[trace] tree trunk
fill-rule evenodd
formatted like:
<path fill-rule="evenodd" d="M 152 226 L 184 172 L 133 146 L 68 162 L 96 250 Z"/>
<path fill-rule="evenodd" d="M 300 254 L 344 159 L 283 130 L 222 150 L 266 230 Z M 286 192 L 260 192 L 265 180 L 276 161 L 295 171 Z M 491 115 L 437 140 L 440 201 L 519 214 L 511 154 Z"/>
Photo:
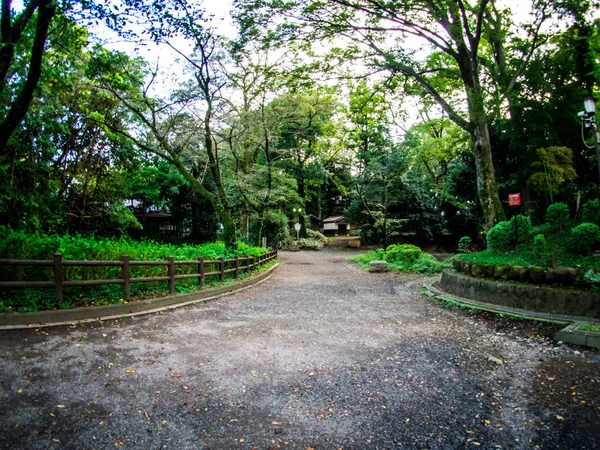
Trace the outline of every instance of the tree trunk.
<path fill-rule="evenodd" d="M 495 177 L 489 132 L 487 123 L 477 123 L 473 125 L 472 140 L 476 166 L 477 186 L 479 198 L 483 210 L 486 230 L 489 230 L 497 223 L 505 220 L 504 210 L 500 201 L 498 189 Z"/>
<path fill-rule="evenodd" d="M 227 249 L 237 250 L 237 246 L 236 225 L 230 210 L 229 201 L 222 182 L 217 150 L 214 144 L 211 128 L 211 123 L 212 111 L 210 102 L 208 102 L 208 108 L 205 117 L 205 144 L 210 166 L 211 173 L 217 190 L 217 198 L 214 204 L 215 209 L 221 219 L 223 227 L 223 240 Z"/>
<path fill-rule="evenodd" d="M 0 122 L 0 155 L 6 155 L 6 148 L 10 138 L 25 116 L 27 112 L 40 78 L 42 62 L 49 26 L 56 12 L 56 8 L 52 0 L 44 0 L 39 3 L 37 22 L 35 34 L 33 41 L 27 77 L 23 86 L 8 110 L 4 120 Z M 8 49 L 6 55 L 1 56 L 10 63 L 9 59 L 14 58 L 14 50 Z M 15 43 L 10 43 L 7 47 L 11 47 Z M 3 48 L 8 44 L 3 42 Z M 2 16 L 6 13 L 3 9 Z"/>

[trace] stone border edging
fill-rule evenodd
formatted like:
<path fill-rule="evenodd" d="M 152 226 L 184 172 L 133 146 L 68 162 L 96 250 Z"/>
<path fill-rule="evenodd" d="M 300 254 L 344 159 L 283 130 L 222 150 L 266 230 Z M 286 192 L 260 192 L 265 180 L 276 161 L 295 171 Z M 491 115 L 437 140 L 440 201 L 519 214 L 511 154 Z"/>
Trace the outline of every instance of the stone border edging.
<path fill-rule="evenodd" d="M 600 295 L 596 293 L 533 285 L 534 286 L 504 283 L 498 280 L 489 280 L 470 277 L 449 271 L 443 271 L 439 285 L 443 290 L 457 296 L 503 307 L 522 309 L 536 313 L 582 317 L 584 321 L 590 318 L 600 320 Z"/>
<path fill-rule="evenodd" d="M 447 299 L 461 306 L 472 307 L 480 310 L 494 313 L 518 316 L 532 320 L 561 324 L 568 324 L 580 321 L 595 323 L 600 323 L 600 319 L 588 318 L 584 318 L 576 316 L 561 315 L 536 312 L 517 308 L 507 307 L 460 297 L 446 293 L 437 289 L 432 285 L 425 285 L 425 287 L 432 296 L 440 297 L 442 299 Z"/>
<path fill-rule="evenodd" d="M 0 315 L 0 330 L 67 325 L 80 322 L 91 322 L 101 320 L 107 320 L 153 313 L 185 306 L 203 301 L 212 300 L 227 295 L 239 292 L 261 283 L 271 277 L 279 266 L 279 262 L 275 265 L 253 278 L 229 285 L 178 295 L 142 300 L 135 302 L 120 304 L 86 307 L 64 310 L 55 310 L 35 312 L 6 314 Z"/>
<path fill-rule="evenodd" d="M 600 333 L 583 331 L 578 328 L 580 324 L 578 323 L 574 323 L 557 332 L 554 336 L 555 340 L 577 345 L 593 347 L 600 349 Z"/>
<path fill-rule="evenodd" d="M 456 305 L 499 314 L 504 314 L 518 316 L 526 319 L 561 324 L 567 324 L 567 326 L 555 333 L 554 340 L 576 345 L 580 345 L 592 347 L 600 349 L 600 333 L 582 331 L 578 329 L 580 322 L 600 324 L 600 319 L 593 318 L 543 313 L 497 305 L 459 297 L 440 291 L 430 284 L 423 285 L 427 290 L 426 294 L 432 297 L 438 297 L 443 300 L 448 300 Z"/>

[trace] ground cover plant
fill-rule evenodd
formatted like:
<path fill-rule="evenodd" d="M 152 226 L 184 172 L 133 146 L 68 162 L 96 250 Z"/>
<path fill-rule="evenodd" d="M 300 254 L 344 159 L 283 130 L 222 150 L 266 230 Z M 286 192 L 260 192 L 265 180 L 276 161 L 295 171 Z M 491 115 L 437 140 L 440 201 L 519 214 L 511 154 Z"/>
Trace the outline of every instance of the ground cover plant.
<path fill-rule="evenodd" d="M 371 261 L 380 260 L 387 261 L 389 270 L 393 271 L 402 272 L 426 274 L 433 274 L 438 273 L 451 266 L 450 260 L 439 261 L 432 255 L 424 252 L 417 246 L 410 244 L 399 244 L 390 246 L 385 249 L 372 250 L 366 253 L 353 256 L 349 259 L 355 261 L 360 268 L 368 269 Z"/>
<path fill-rule="evenodd" d="M 128 255 L 131 261 L 166 261 L 170 255 L 177 261 L 197 261 L 201 256 L 205 261 L 247 256 L 257 257 L 266 253 L 267 249 L 251 246 L 240 242 L 235 250 L 227 249 L 222 241 L 197 245 L 178 245 L 162 244 L 152 241 L 136 241 L 125 238 L 118 239 L 86 237 L 78 235 L 47 236 L 17 232 L 4 228 L 0 230 L 0 259 L 51 260 L 54 253 L 61 253 L 63 260 L 81 260 L 119 261 L 122 255 Z M 56 298 L 52 289 L 5 289 L 0 298 L 0 312 L 22 312 L 99 305 L 124 302 L 122 285 L 107 285 L 84 287 L 67 287 L 64 291 L 64 298 L 61 302 Z M 121 266 L 100 267 L 92 266 L 63 267 L 64 280 L 116 279 L 121 277 Z M 39 267 L 5 266 L 0 275 L 0 281 L 53 281 L 52 267 Z M 168 291 L 166 282 L 131 283 L 131 301 L 165 295 Z M 164 276 L 168 273 L 166 266 L 130 266 L 131 278 Z M 176 281 L 175 288 L 178 293 L 190 292 L 199 289 L 198 281 L 194 278 Z M 197 263 L 175 267 L 176 274 L 197 273 Z M 205 287 L 219 283 L 219 277 L 207 277 Z M 218 271 L 218 264 L 206 264 L 205 272 Z M 226 274 L 225 281 L 232 282 L 233 274 Z M 247 275 L 244 271 L 240 271 L 240 279 Z"/>

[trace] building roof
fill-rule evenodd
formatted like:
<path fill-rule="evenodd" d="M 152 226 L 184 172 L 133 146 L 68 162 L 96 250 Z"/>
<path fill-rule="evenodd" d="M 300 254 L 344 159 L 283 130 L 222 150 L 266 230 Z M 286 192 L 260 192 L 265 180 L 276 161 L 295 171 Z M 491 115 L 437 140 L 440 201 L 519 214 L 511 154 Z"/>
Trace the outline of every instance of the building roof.
<path fill-rule="evenodd" d="M 336 223 L 345 220 L 345 217 L 343 216 L 332 216 L 322 220 L 325 223 Z"/>

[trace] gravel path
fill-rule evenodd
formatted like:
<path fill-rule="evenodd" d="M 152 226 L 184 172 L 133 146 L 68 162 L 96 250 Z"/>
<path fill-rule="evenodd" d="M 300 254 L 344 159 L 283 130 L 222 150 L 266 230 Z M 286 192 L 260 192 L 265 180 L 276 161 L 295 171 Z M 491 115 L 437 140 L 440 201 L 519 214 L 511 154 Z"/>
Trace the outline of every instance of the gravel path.
<path fill-rule="evenodd" d="M 0 332 L 0 448 L 20 449 L 57 448 L 89 449 L 128 448 L 175 449 L 210 448 L 377 449 L 535 448 L 600 449 L 600 354 L 587 349 L 553 345 L 548 338 L 556 328 L 444 308 L 419 294 L 424 278 L 404 275 L 363 273 L 347 260 L 347 251 L 330 250 L 320 252 L 282 253 L 282 265 L 271 279 L 249 290 L 211 302 L 159 314 L 77 326 Z"/>

